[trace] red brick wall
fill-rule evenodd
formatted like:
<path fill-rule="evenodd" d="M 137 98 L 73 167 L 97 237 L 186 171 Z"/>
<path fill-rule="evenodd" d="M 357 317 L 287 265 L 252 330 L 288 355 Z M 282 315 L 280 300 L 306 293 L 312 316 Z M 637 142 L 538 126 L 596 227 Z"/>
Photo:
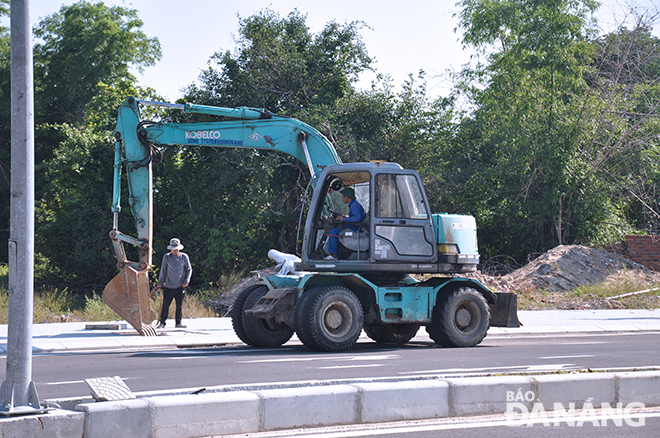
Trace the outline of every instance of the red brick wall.
<path fill-rule="evenodd" d="M 633 261 L 645 266 L 656 271 L 660 271 L 660 236 L 648 236 L 628 235 L 625 239 L 625 247 L 624 255 Z"/>

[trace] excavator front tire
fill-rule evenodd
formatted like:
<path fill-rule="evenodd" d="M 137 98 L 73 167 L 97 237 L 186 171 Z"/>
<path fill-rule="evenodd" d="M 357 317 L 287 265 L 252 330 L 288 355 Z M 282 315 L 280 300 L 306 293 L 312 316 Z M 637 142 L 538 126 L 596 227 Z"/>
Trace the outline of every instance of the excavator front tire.
<path fill-rule="evenodd" d="M 352 348 L 356 343 L 363 328 L 364 318 L 362 306 L 356 295 L 347 288 L 340 286 L 326 286 L 312 289 L 303 294 L 294 311 L 295 318 L 296 334 L 306 347 L 316 351 L 339 352 Z"/>
<path fill-rule="evenodd" d="M 426 328 L 431 338 L 438 344 L 444 347 L 472 347 L 478 345 L 486 336 L 489 325 L 489 308 L 484 297 L 476 289 L 464 287 L 441 296 L 433 310 L 431 323 Z"/>

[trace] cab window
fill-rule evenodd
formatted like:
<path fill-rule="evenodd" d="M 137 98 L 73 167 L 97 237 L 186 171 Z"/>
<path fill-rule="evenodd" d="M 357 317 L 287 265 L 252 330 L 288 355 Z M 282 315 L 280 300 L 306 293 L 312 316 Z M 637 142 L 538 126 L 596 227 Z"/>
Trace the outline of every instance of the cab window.
<path fill-rule="evenodd" d="M 383 218 L 420 219 L 428 219 L 428 213 L 424 204 L 422 192 L 417 179 L 412 175 L 378 174 L 376 178 L 375 196 L 376 216 Z"/>

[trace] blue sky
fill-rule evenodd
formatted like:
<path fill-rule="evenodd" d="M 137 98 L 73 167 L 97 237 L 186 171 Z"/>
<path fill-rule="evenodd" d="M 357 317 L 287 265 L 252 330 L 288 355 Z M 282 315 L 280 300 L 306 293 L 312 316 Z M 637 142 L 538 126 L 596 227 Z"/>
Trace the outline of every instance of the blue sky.
<path fill-rule="evenodd" d="M 276 11 L 283 17 L 295 9 L 307 15 L 307 23 L 313 33 L 321 31 L 326 23 L 333 20 L 341 24 L 353 21 L 363 21 L 371 28 L 361 31 L 369 54 L 376 60 L 374 67 L 378 73 L 390 75 L 397 87 L 411 74 L 423 69 L 427 74 L 429 93 L 433 95 L 446 95 L 449 85 L 443 74 L 448 70 L 459 70 L 463 64 L 469 61 L 471 53 L 463 50 L 459 41 L 460 33 L 453 32 L 457 25 L 455 0 L 342 0 L 324 1 L 306 0 L 105 0 L 105 4 L 123 6 L 138 10 L 144 25 L 143 29 L 147 35 L 158 37 L 164 54 L 158 65 L 146 69 L 143 75 L 138 75 L 141 85 L 150 86 L 172 101 L 181 96 L 181 88 L 193 83 L 214 53 L 233 49 L 238 26 L 238 15 L 244 18 L 266 8 Z M 628 0 L 605 0 L 599 16 L 599 21 L 604 29 L 609 29 L 623 17 L 622 13 Z M 31 16 L 34 23 L 59 10 L 62 4 L 73 4 L 74 0 L 31 0 Z M 375 75 L 367 73 L 360 78 L 359 87 L 368 88 Z M 658 0 L 634 0 L 638 4 L 652 8 Z M 658 25 L 653 34 L 660 36 Z"/>

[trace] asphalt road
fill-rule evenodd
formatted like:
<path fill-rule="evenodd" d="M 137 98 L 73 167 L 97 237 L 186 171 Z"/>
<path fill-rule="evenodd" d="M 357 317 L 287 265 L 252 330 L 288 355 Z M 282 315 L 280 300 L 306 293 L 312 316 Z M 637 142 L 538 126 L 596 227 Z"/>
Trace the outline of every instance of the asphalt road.
<path fill-rule="evenodd" d="M 302 345 L 291 345 L 269 350 L 246 347 L 224 347 L 209 349 L 185 349 L 166 351 L 62 353 L 38 355 L 33 357 L 33 377 L 40 400 L 89 395 L 89 390 L 83 380 L 88 378 L 120 376 L 133 392 L 259 383 L 382 377 L 405 377 L 431 375 L 451 375 L 562 370 L 595 368 L 602 369 L 633 367 L 659 367 L 660 361 L 656 348 L 660 334 L 594 334 L 496 337 L 488 338 L 478 347 L 465 349 L 440 348 L 431 342 L 418 342 L 399 347 L 383 347 L 371 342 L 361 342 L 349 352 L 338 354 L 312 352 Z M 0 366 L 5 367 L 6 358 L 1 359 Z"/>

